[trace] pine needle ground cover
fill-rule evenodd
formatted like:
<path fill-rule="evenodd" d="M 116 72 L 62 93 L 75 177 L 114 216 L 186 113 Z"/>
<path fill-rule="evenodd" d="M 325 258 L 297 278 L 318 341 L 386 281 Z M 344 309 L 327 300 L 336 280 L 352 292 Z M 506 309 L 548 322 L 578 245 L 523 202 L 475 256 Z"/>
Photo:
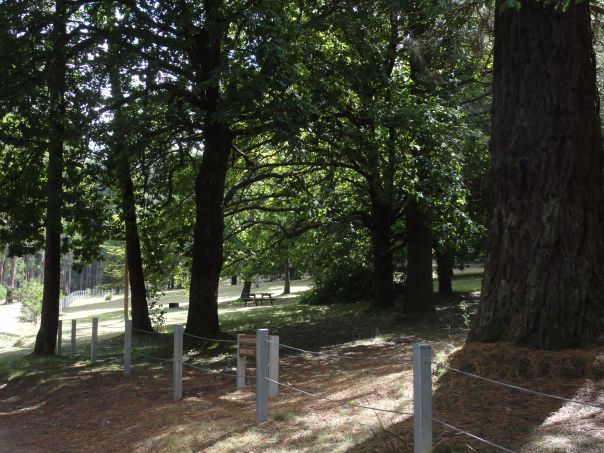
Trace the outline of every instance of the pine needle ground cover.
<path fill-rule="evenodd" d="M 121 367 L 122 333 L 103 328 L 120 316 L 109 311 L 101 325 L 101 358 L 95 366 L 87 361 L 88 346 L 83 340 L 76 362 L 65 358 L 45 359 L 3 351 L 0 369 L 0 450 L 13 452 L 154 451 L 261 452 L 412 451 L 412 409 L 412 344 L 421 340 L 432 343 L 435 360 L 480 375 L 551 394 L 604 404 L 604 350 L 541 352 L 503 345 L 464 344 L 467 312 L 474 309 L 476 296 L 464 295 L 465 309 L 460 309 L 459 300 L 442 302 L 435 319 L 407 319 L 392 312 L 368 316 L 365 303 L 325 307 L 298 305 L 295 296 L 270 306 L 243 309 L 235 301 L 223 300 L 221 313 L 225 333 L 250 332 L 261 324 L 280 336 L 282 343 L 306 349 L 334 353 L 351 359 L 282 352 L 280 364 L 280 382 L 330 399 L 394 411 L 383 412 L 311 397 L 284 387 L 270 405 L 268 423 L 255 425 L 254 368 L 248 368 L 248 388 L 236 391 L 234 378 L 185 369 L 182 401 L 171 401 L 171 364 L 143 357 L 170 357 L 171 347 L 170 325 L 159 336 L 135 336 L 134 345 L 141 355 L 134 357 L 132 377 L 123 377 Z M 604 413 L 596 409 L 528 395 L 437 368 L 433 375 L 435 417 L 519 452 L 596 452 L 604 450 Z M 234 351 L 228 347 L 190 342 L 187 346 L 186 361 L 217 370 L 232 370 Z M 481 443 L 434 425 L 436 452 L 493 451 Z"/>

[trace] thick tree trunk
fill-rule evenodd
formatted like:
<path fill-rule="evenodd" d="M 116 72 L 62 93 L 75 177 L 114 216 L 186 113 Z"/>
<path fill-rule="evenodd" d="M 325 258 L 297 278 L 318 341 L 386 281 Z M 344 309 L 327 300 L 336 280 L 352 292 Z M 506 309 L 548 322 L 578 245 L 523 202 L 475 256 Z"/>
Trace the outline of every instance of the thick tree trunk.
<path fill-rule="evenodd" d="M 46 255 L 44 273 L 44 284 L 40 328 L 36 337 L 34 352 L 38 354 L 54 354 L 55 350 L 59 316 L 61 237 L 61 214 L 63 174 L 63 154 L 65 131 L 63 123 L 65 115 L 66 59 L 65 53 L 66 35 L 66 9 L 65 0 L 56 0 L 52 36 L 52 49 L 53 53 L 49 73 L 48 86 L 50 97 L 49 135 L 48 158 L 48 171 L 46 189 L 46 217 L 45 222 L 46 234 L 45 249 Z"/>
<path fill-rule="evenodd" d="M 380 203 L 377 197 L 372 197 L 372 218 L 371 233 L 372 243 L 374 288 L 372 301 L 370 307 L 373 310 L 378 310 L 385 309 L 393 307 L 394 301 L 392 238 L 392 229 L 390 212 L 386 204 Z"/>
<path fill-rule="evenodd" d="M 200 106 L 204 113 L 203 128 L 203 154 L 200 167 L 195 182 L 196 219 L 194 229 L 189 305 L 186 332 L 198 335 L 210 335 L 220 332 L 218 316 L 218 291 L 220 274 L 223 263 L 224 219 L 223 213 L 225 181 L 232 143 L 232 136 L 229 124 L 220 119 L 221 101 L 221 87 L 219 74 L 222 57 L 222 47 L 227 25 L 225 20 L 223 0 L 206 0 L 205 5 L 206 18 L 204 26 L 198 34 L 191 36 L 192 42 L 188 54 L 194 66 L 200 89 Z"/>
<path fill-rule="evenodd" d="M 601 232 L 604 219 L 602 168 L 603 162 L 594 54 L 592 43 L 589 2 L 571 3 L 566 12 L 536 1 L 523 1 L 521 10 L 507 9 L 496 15 L 492 119 L 492 200 L 487 260 L 478 315 L 470 335 L 470 341 L 503 341 L 547 349 L 555 349 L 591 345 L 604 328 L 604 237 Z M 506 2 L 498 1 L 500 9 Z"/>
<path fill-rule="evenodd" d="M 290 294 L 291 292 L 291 286 L 289 258 L 285 260 L 284 269 L 284 285 L 283 294 Z"/>
<path fill-rule="evenodd" d="M 221 123 L 209 122 L 206 126 L 206 135 L 203 159 L 195 184 L 196 216 L 194 231 L 189 305 L 186 332 L 196 335 L 206 335 L 220 332 L 217 301 L 220 274 L 223 264 L 223 235 L 224 229 L 223 204 L 226 173 L 231 144 L 229 130 Z"/>
<path fill-rule="evenodd" d="M 407 269 L 404 310 L 407 313 L 421 314 L 434 312 L 432 269 L 432 236 L 431 223 L 429 218 L 414 200 L 408 203 L 406 220 L 408 244 Z"/>
<path fill-rule="evenodd" d="M 236 275 L 232 275 L 231 278 L 231 285 L 234 286 L 238 284 L 238 276 Z"/>
<path fill-rule="evenodd" d="M 441 296 L 449 296 L 453 294 L 452 286 L 453 268 L 453 253 L 449 250 L 437 251 L 435 252 L 437 264 L 438 286 L 438 291 Z"/>
<path fill-rule="evenodd" d="M 250 280 L 244 280 L 243 288 L 241 293 L 240 298 L 242 298 L 246 297 L 250 294 L 252 285 L 252 281 Z"/>

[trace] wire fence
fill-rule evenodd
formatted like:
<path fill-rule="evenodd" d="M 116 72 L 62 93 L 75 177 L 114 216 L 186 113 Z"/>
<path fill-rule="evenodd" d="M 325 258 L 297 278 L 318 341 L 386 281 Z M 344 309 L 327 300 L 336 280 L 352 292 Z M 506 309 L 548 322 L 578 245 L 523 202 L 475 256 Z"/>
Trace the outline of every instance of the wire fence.
<path fill-rule="evenodd" d="M 331 353 L 319 351 L 313 351 L 291 346 L 283 343 L 266 340 L 268 343 L 277 345 L 281 348 L 292 350 L 306 354 L 347 360 L 367 361 L 369 360 L 382 361 L 385 359 L 382 357 L 356 357 L 339 354 L 335 353 Z"/>
<path fill-rule="evenodd" d="M 432 420 L 460 434 L 462 434 L 474 439 L 480 442 L 506 452 L 511 453 L 516 453 L 516 451 L 500 445 L 483 438 L 443 421 L 435 417 L 431 417 Z"/>
<path fill-rule="evenodd" d="M 396 414 L 406 416 L 413 416 L 414 413 L 397 411 L 365 405 L 354 403 L 348 400 L 336 399 L 323 396 L 303 390 L 297 388 L 293 386 L 271 379 L 267 377 L 266 380 L 274 383 L 280 386 L 311 397 L 316 399 L 329 401 L 335 403 L 346 406 L 365 409 Z"/>
<path fill-rule="evenodd" d="M 198 336 L 194 335 L 184 332 L 184 336 L 186 336 L 204 341 L 221 343 L 225 343 L 236 344 L 237 342 L 236 340 L 220 339 L 215 339 Z"/>
<path fill-rule="evenodd" d="M 240 379 L 247 380 L 249 387 L 252 387 L 251 380 L 253 376 L 246 374 L 244 365 L 243 370 L 238 367 L 236 372 L 212 369 L 195 363 L 183 361 L 182 346 L 182 338 L 186 336 L 204 342 L 238 344 L 240 339 L 235 340 L 204 337 L 186 333 L 179 326 L 181 338 L 181 345 L 178 355 L 168 358 L 146 353 L 132 349 L 133 356 L 157 362 L 164 366 L 171 363 L 173 370 L 179 365 L 182 373 L 182 367 L 206 375 L 221 376 L 238 379 L 238 389 Z M 474 379 L 536 396 L 549 398 L 568 403 L 581 405 L 600 410 L 604 410 L 604 404 L 597 403 L 555 395 L 527 388 L 479 375 L 450 366 L 444 363 L 427 360 L 428 380 L 432 379 L 431 365 L 451 372 L 460 374 L 470 379 Z M 281 387 L 317 400 L 327 401 L 338 405 L 404 416 L 418 417 L 418 412 L 414 413 L 357 403 L 347 399 L 332 398 L 305 390 L 259 373 L 257 367 L 256 378 Z M 358 361 L 377 360 L 384 361 L 385 357 L 354 357 L 347 355 L 329 352 L 313 351 L 281 343 L 275 336 L 276 341 L 269 339 L 263 340 L 268 344 L 305 354 L 333 359 L 340 359 Z M 516 453 L 514 450 L 459 427 L 432 415 L 429 412 L 428 419 L 447 429 L 498 450 L 510 453 Z M 132 331 L 156 337 L 165 337 L 165 334 L 131 327 Z M 119 321 L 102 327 L 121 329 L 123 321 Z M 431 384 L 430 387 L 430 402 L 431 400 Z"/>
<path fill-rule="evenodd" d="M 492 379 L 488 378 L 465 371 L 452 367 L 451 367 L 439 362 L 432 362 L 435 366 L 479 380 L 508 388 L 514 390 L 526 393 L 549 398 L 567 402 L 586 406 L 604 410 L 604 405 L 587 402 L 571 398 L 563 397 L 529 389 Z"/>

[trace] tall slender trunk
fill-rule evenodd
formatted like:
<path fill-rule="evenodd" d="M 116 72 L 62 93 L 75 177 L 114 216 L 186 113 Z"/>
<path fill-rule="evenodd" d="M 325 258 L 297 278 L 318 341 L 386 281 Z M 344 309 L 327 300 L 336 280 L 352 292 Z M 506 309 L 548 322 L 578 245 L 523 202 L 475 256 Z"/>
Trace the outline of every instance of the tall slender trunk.
<path fill-rule="evenodd" d="M 203 89 L 199 99 L 204 115 L 203 125 L 204 147 L 200 168 L 195 181 L 195 194 L 196 216 L 194 229 L 189 304 L 186 331 L 192 334 L 205 335 L 220 332 L 218 316 L 218 291 L 220 274 L 223 263 L 224 219 L 223 215 L 224 195 L 226 175 L 232 143 L 232 136 L 229 124 L 220 118 L 220 113 L 222 98 L 219 72 L 222 58 L 222 47 L 227 25 L 223 16 L 224 0 L 205 0 L 206 22 L 200 32 L 193 36 L 189 53 L 190 58 L 195 68 L 198 83 Z"/>
<path fill-rule="evenodd" d="M 571 348 L 592 345 L 597 335 L 604 333 L 604 237 L 601 230 L 604 223 L 603 160 L 595 61 L 591 29 L 590 2 L 570 2 L 567 11 L 562 11 L 555 2 L 523 1 L 519 11 L 505 7 L 505 1 L 499 0 L 495 22 L 491 155 L 491 207 L 487 259 L 478 314 L 469 337 L 471 341 L 503 341 L 546 349 Z"/>
<path fill-rule="evenodd" d="M 453 294 L 452 286 L 453 268 L 453 255 L 451 251 L 446 249 L 441 250 L 436 249 L 436 254 L 438 282 L 438 291 L 441 296 L 449 296 Z"/>
<path fill-rule="evenodd" d="M 125 229 L 126 253 L 127 269 L 131 293 L 130 307 L 131 305 L 132 326 L 137 329 L 147 331 L 153 331 L 148 310 L 143 266 L 136 211 L 136 201 L 130 163 L 130 149 L 125 141 L 128 132 L 127 119 L 122 111 L 118 110 L 115 115 L 113 126 L 115 139 L 111 151 L 111 164 L 116 171 L 121 199 L 122 216 L 124 221 Z M 112 96 L 115 101 L 121 101 L 123 97 L 119 69 L 116 65 L 110 68 L 109 74 Z M 124 293 L 126 302 L 128 289 L 127 284 Z M 111 51 L 116 52 L 115 44 L 111 44 Z"/>
<path fill-rule="evenodd" d="M 143 330 L 152 331 L 152 327 L 149 315 L 147 302 L 140 242 L 138 231 L 135 206 L 134 190 L 129 166 L 127 162 L 123 162 L 118 168 L 122 201 L 122 208 L 125 226 L 126 238 L 127 264 L 131 294 L 132 321 L 133 327 Z"/>
<path fill-rule="evenodd" d="M 44 249 L 41 253 L 41 263 L 40 268 L 41 266 L 41 271 L 39 277 L 40 277 L 40 281 L 43 283 L 44 274 L 45 256 L 45 252 Z"/>
<path fill-rule="evenodd" d="M 432 263 L 432 233 L 430 219 L 415 201 L 410 201 L 407 207 L 407 235 L 408 241 L 407 272 L 404 309 L 406 313 L 431 313 L 435 311 L 433 296 Z"/>
<path fill-rule="evenodd" d="M 11 259 L 9 275 L 7 285 L 9 287 L 14 287 L 15 285 L 16 274 L 17 260 L 18 258 L 14 255 Z"/>
<path fill-rule="evenodd" d="M 4 249 L 2 260 L 0 264 L 0 286 L 2 286 L 4 282 L 4 270 L 9 249 L 7 244 Z"/>
<path fill-rule="evenodd" d="M 289 260 L 290 259 L 286 258 L 284 266 L 284 285 L 283 294 L 290 294 L 291 292 L 290 266 Z"/>
<path fill-rule="evenodd" d="M 48 169 L 46 189 L 46 217 L 45 221 L 46 235 L 45 249 L 46 255 L 44 273 L 44 284 L 40 328 L 36 337 L 34 352 L 38 354 L 54 354 L 55 350 L 59 313 L 60 281 L 61 212 L 63 177 L 63 154 L 65 131 L 63 123 L 65 118 L 66 60 L 65 48 L 66 42 L 66 7 L 65 0 L 56 0 L 52 34 L 52 58 L 50 64 L 48 83 L 50 99 L 49 135 L 48 158 Z"/>
<path fill-rule="evenodd" d="M 393 234 L 392 231 L 390 211 L 387 204 L 380 202 L 379 196 L 372 196 L 371 235 L 372 241 L 374 289 L 373 296 L 370 307 L 373 310 L 379 310 L 388 308 L 393 306 L 394 302 L 393 268 L 392 239 Z"/>

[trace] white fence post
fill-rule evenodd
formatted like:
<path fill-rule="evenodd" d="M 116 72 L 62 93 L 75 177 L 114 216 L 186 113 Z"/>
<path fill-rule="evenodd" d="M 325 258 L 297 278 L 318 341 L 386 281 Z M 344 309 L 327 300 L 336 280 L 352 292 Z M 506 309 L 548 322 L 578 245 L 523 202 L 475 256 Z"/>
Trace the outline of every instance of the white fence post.
<path fill-rule="evenodd" d="M 173 400 L 178 400 L 182 399 L 182 384 L 183 362 L 183 329 L 182 325 L 175 325 L 174 332 L 173 368 Z"/>
<path fill-rule="evenodd" d="M 72 319 L 71 324 L 71 342 L 70 359 L 74 360 L 76 353 L 76 331 L 77 321 L 76 319 Z"/>
<path fill-rule="evenodd" d="M 57 339 L 57 343 L 56 347 L 57 355 L 60 356 L 62 355 L 62 320 L 59 320 L 58 324 Z"/>
<path fill-rule="evenodd" d="M 416 343 L 413 347 L 413 375 L 414 379 L 413 384 L 414 410 L 414 453 L 428 453 L 432 451 L 432 389 L 431 366 L 431 345 L 426 343 Z"/>
<path fill-rule="evenodd" d="M 125 325 L 124 348 L 124 375 L 128 377 L 131 373 L 131 363 L 132 341 L 132 320 L 128 319 L 129 320 L 125 320 Z"/>
<path fill-rule="evenodd" d="M 236 380 L 237 384 L 237 389 L 241 389 L 245 388 L 246 359 L 246 356 L 242 356 L 240 352 L 240 346 L 242 334 L 238 334 L 237 341 L 237 376 Z"/>
<path fill-rule="evenodd" d="M 269 356 L 268 352 L 269 340 L 268 329 L 257 329 L 256 334 L 256 423 L 262 423 L 268 421 L 268 363 Z"/>
<path fill-rule="evenodd" d="M 91 361 L 93 364 L 96 363 L 97 357 L 97 353 L 98 321 L 98 317 L 94 317 L 96 318 L 92 318 L 92 328 L 91 351 Z"/>
<path fill-rule="evenodd" d="M 279 336 L 272 335 L 268 337 L 270 338 L 269 348 L 269 377 L 272 381 L 269 381 L 268 392 L 270 398 L 278 396 L 278 389 L 279 387 L 277 383 L 273 381 L 279 381 Z"/>

